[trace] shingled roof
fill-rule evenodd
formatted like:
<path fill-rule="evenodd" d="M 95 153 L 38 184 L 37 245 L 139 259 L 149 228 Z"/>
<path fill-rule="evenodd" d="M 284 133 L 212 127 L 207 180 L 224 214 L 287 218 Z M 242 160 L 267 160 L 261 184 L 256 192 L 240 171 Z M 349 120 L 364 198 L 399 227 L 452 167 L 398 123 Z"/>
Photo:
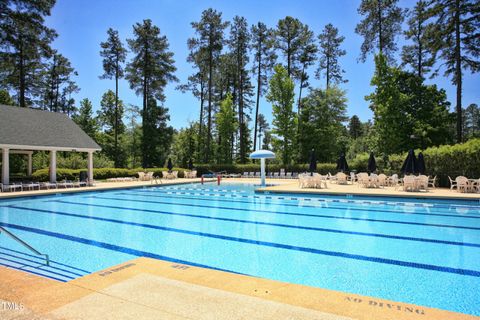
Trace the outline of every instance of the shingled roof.
<path fill-rule="evenodd" d="M 64 114 L 45 111 L 28 108 L 23 108 L 10 106 L 0 105 L 0 147 L 5 147 L 15 149 L 40 150 L 51 150 L 69 151 L 73 150 L 84 151 L 90 151 L 101 150 L 101 147 L 82 130 L 77 124 Z"/>

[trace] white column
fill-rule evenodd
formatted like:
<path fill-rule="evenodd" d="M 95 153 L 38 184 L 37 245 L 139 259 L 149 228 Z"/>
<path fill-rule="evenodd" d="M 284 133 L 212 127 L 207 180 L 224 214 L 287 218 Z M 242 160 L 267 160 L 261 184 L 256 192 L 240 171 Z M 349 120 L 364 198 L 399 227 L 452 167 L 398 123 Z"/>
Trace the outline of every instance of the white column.
<path fill-rule="evenodd" d="M 30 176 L 32 175 L 32 170 L 33 172 L 32 165 L 32 153 L 30 153 L 32 152 L 28 153 L 28 158 L 27 171 L 27 175 Z"/>
<path fill-rule="evenodd" d="M 56 152 L 57 151 L 54 150 L 50 151 L 50 182 L 55 183 L 57 179 L 56 172 Z"/>
<path fill-rule="evenodd" d="M 88 184 L 91 185 L 93 184 L 93 153 L 94 152 L 90 151 L 88 153 L 88 158 L 87 163 L 88 167 L 87 171 L 88 179 Z"/>
<path fill-rule="evenodd" d="M 2 183 L 6 185 L 9 184 L 9 149 L 5 148 L 3 148 L 2 151 Z"/>
<path fill-rule="evenodd" d="M 266 184 L 265 180 L 266 176 L 265 171 L 265 160 L 263 157 L 261 160 L 261 186 L 265 186 Z"/>

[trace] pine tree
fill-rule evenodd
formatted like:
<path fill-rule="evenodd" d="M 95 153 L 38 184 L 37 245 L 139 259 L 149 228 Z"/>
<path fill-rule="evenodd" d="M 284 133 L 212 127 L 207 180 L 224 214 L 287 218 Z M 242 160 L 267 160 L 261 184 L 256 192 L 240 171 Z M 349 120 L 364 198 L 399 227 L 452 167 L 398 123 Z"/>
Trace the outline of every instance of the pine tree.
<path fill-rule="evenodd" d="M 362 128 L 362 124 L 358 116 L 357 115 L 353 115 L 350 119 L 348 126 L 349 136 L 350 134 L 351 138 L 356 139 L 363 135 Z"/>
<path fill-rule="evenodd" d="M 178 86 L 177 89 L 185 93 L 185 92 L 189 91 L 200 101 L 200 108 L 198 126 L 199 124 L 199 135 L 197 143 L 197 148 L 196 152 L 199 154 L 205 154 L 205 141 L 203 132 L 205 123 L 204 121 L 205 115 L 204 104 L 208 93 L 207 89 L 208 78 L 207 57 L 205 48 L 200 46 L 200 43 L 194 38 L 189 38 L 187 44 L 190 52 L 187 58 L 187 62 L 191 63 L 195 70 L 193 74 L 189 76 L 187 82 Z"/>
<path fill-rule="evenodd" d="M 101 57 L 103 57 L 103 66 L 104 72 L 100 79 L 115 79 L 115 108 L 114 145 L 114 149 L 118 151 L 118 137 L 119 115 L 118 108 L 119 110 L 118 101 L 119 101 L 118 94 L 118 82 L 124 75 L 124 70 L 123 65 L 125 61 L 127 51 L 124 47 L 119 37 L 118 31 L 109 28 L 107 32 L 108 38 L 106 42 L 102 42 L 100 45 L 102 49 L 100 52 Z M 119 166 L 118 156 L 114 156 L 115 167 Z"/>
<path fill-rule="evenodd" d="M 250 145 L 249 140 L 250 136 L 248 130 L 248 113 L 245 112 L 251 109 L 251 98 L 253 95 L 253 87 L 250 80 L 250 76 L 247 67 L 249 61 L 248 50 L 250 39 L 250 35 L 247 22 L 244 17 L 235 16 L 232 23 L 230 33 L 230 37 L 228 42 L 230 50 L 235 62 L 235 74 L 234 89 L 235 91 L 234 102 L 237 106 L 238 114 L 239 138 L 238 142 L 239 150 L 239 163 L 246 163 L 247 159 L 247 153 Z"/>
<path fill-rule="evenodd" d="M 338 29 L 331 24 L 327 24 L 320 35 L 318 37 L 320 45 L 320 49 L 319 66 L 316 72 L 316 78 L 320 79 L 323 73 L 326 80 L 326 88 L 329 89 L 331 83 L 337 84 L 347 82 L 343 77 L 344 70 L 340 66 L 338 59 L 346 54 L 345 50 L 341 49 L 341 45 L 345 38 L 345 37 L 339 36 Z"/>
<path fill-rule="evenodd" d="M 318 48 L 315 42 L 315 36 L 313 32 L 309 29 L 308 25 L 303 25 L 302 29 L 301 38 L 301 43 L 299 51 L 299 63 L 301 67 L 300 71 L 297 77 L 300 81 L 299 88 L 299 95 L 297 107 L 298 113 L 300 113 L 301 107 L 302 89 L 309 86 L 308 80 L 308 76 L 307 71 L 308 67 L 314 64 L 317 57 Z"/>
<path fill-rule="evenodd" d="M 50 60 L 45 65 L 43 84 L 44 89 L 43 109 L 55 112 L 62 112 L 68 114 L 75 110 L 71 110 L 71 102 L 68 97 L 73 93 L 78 92 L 79 88 L 71 78 L 73 76 L 79 75 L 72 66 L 69 60 L 55 50 Z"/>
<path fill-rule="evenodd" d="M 13 106 L 15 105 L 15 101 L 12 98 L 7 90 L 1 89 L 0 90 L 0 104 L 5 105 L 9 105 Z"/>
<path fill-rule="evenodd" d="M 0 56 L 0 82 L 4 87 L 16 91 L 15 97 L 20 107 L 27 107 L 33 104 L 42 94 L 40 77 L 43 69 L 43 59 L 48 58 L 51 54 L 51 49 L 50 44 L 57 35 L 54 30 L 49 28 L 44 25 L 44 18 L 50 15 L 50 12 L 56 1 L 52 0 L 30 1 L 28 0 L 2 0 L 2 4 L 0 8 L 0 43 L 1 47 Z"/>
<path fill-rule="evenodd" d="M 258 117 L 258 131 L 259 149 L 268 149 L 268 143 L 264 143 L 265 139 L 269 133 L 270 127 L 268 123 L 263 114 L 259 114 Z M 262 137 L 264 138 L 262 141 Z"/>
<path fill-rule="evenodd" d="M 424 78 L 425 74 L 429 73 L 435 61 L 433 56 L 427 45 L 428 45 L 428 39 L 434 30 L 434 25 L 428 22 L 430 17 L 428 11 L 428 3 L 424 0 L 419 0 L 413 9 L 409 11 L 409 18 L 407 22 L 409 29 L 404 32 L 407 39 L 412 40 L 413 44 L 409 45 L 405 45 L 402 49 L 402 65 L 404 66 L 408 65 L 416 72 L 419 77 Z"/>
<path fill-rule="evenodd" d="M 264 23 L 258 21 L 257 25 L 252 25 L 251 30 L 252 39 L 251 44 L 251 48 L 254 53 L 252 72 L 257 78 L 257 82 L 256 87 L 257 91 L 256 96 L 255 117 L 254 132 L 254 150 L 257 150 L 257 133 L 260 134 L 259 125 L 259 119 L 260 97 L 266 93 L 268 83 L 269 73 L 273 68 L 277 58 L 273 46 L 274 36 L 274 32 L 272 29 L 268 29 Z"/>
<path fill-rule="evenodd" d="M 98 130 L 98 123 L 96 119 L 93 115 L 93 109 L 91 101 L 87 98 L 80 101 L 80 106 L 78 114 L 74 115 L 72 118 L 79 127 L 93 139 L 96 139 L 97 134 Z"/>
<path fill-rule="evenodd" d="M 204 51 L 205 56 L 202 55 L 205 59 L 206 68 L 208 72 L 207 97 L 208 104 L 207 115 L 207 130 L 205 151 L 205 155 L 204 161 L 209 163 L 209 159 L 211 150 L 212 126 L 212 119 L 214 98 L 213 93 L 215 66 L 224 44 L 224 29 L 228 26 L 228 22 L 223 22 L 222 20 L 221 13 L 210 8 L 202 12 L 202 16 L 199 22 L 192 22 L 191 24 L 195 31 L 197 37 L 192 39 L 191 40 L 199 50 Z"/>
<path fill-rule="evenodd" d="M 294 97 L 294 85 L 293 81 L 288 74 L 287 70 L 280 65 L 274 67 L 275 72 L 269 82 L 269 90 L 266 97 L 268 101 L 274 105 L 272 107 L 273 119 L 272 123 L 274 128 L 271 132 L 278 136 L 278 137 L 274 142 L 281 154 L 283 164 L 286 165 L 290 164 L 292 157 L 292 151 L 293 143 L 295 140 L 295 134 L 297 126 L 297 118 L 295 112 L 293 111 Z"/>
<path fill-rule="evenodd" d="M 437 0 L 429 10 L 429 14 L 433 14 L 435 27 L 434 31 L 429 39 L 431 39 L 429 46 L 433 52 L 433 57 L 442 59 L 443 61 L 439 68 L 445 68 L 445 76 L 452 76 L 452 84 L 456 85 L 456 112 L 457 120 L 456 124 L 457 134 L 457 142 L 463 141 L 462 128 L 462 100 L 463 70 L 469 70 L 473 73 L 480 71 L 480 37 L 478 32 L 480 24 L 480 2 L 476 0 Z M 438 68 L 435 73 L 439 72 Z"/>
<path fill-rule="evenodd" d="M 365 17 L 356 27 L 355 32 L 364 37 L 361 49 L 360 61 L 365 62 L 368 54 L 377 52 L 383 54 L 389 61 L 393 61 L 393 54 L 397 49 L 395 38 L 401 31 L 401 25 L 403 21 L 403 17 L 404 13 L 402 9 L 397 6 L 398 0 L 362 0 L 357 12 Z"/>
<path fill-rule="evenodd" d="M 97 119 L 102 128 L 104 133 L 100 142 L 104 153 L 111 159 L 117 159 L 119 167 L 123 167 L 126 165 L 127 153 L 125 148 L 119 148 L 115 143 L 116 135 L 120 136 L 125 133 L 126 128 L 122 120 L 124 109 L 122 100 L 117 100 L 115 93 L 111 90 L 109 90 L 103 94 L 101 102 L 101 108 L 98 112 Z"/>
<path fill-rule="evenodd" d="M 275 46 L 282 54 L 286 60 L 286 69 L 289 77 L 296 78 L 300 75 L 301 68 L 299 58 L 303 42 L 304 25 L 298 19 L 288 16 L 283 19 L 279 20 L 275 32 Z"/>
<path fill-rule="evenodd" d="M 221 102 L 219 111 L 216 114 L 215 118 L 217 134 L 217 148 L 216 153 L 217 163 L 222 164 L 231 164 L 233 161 L 231 150 L 232 140 L 234 134 L 238 127 L 238 124 L 233 106 L 233 99 L 231 94 L 227 93 L 225 99 Z"/>
<path fill-rule="evenodd" d="M 164 89 L 168 82 L 179 81 L 174 74 L 176 68 L 174 65 L 173 53 L 169 51 L 169 44 L 166 36 L 162 36 L 158 27 L 153 25 L 151 20 L 148 19 L 134 25 L 134 38 L 127 40 L 131 51 L 135 55 L 131 61 L 127 64 L 126 71 L 126 78 L 130 84 L 130 88 L 143 97 L 142 108 L 142 166 L 145 167 L 152 165 L 151 159 L 159 159 L 151 154 L 156 151 L 152 147 L 152 143 L 158 138 L 146 133 L 151 128 L 158 126 L 154 123 L 149 123 L 149 121 L 157 121 L 159 117 L 164 118 L 164 107 L 157 107 L 157 100 L 161 102 L 165 101 Z M 151 130 L 151 134 L 162 134 L 160 130 L 164 127 L 160 125 L 159 130 Z M 148 110 L 154 107 L 160 110 Z"/>

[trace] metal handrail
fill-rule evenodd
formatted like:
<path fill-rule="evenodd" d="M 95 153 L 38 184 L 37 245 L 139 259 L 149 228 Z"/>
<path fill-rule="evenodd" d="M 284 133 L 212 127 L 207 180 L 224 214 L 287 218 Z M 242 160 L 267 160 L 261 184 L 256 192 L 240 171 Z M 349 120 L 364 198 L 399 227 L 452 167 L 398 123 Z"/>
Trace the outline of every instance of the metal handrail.
<path fill-rule="evenodd" d="M 18 242 L 25 247 L 35 254 L 40 256 L 44 256 L 46 261 L 46 265 L 49 266 L 50 264 L 50 260 L 48 254 L 44 254 L 40 253 L 40 252 L 18 237 L 6 229 L 4 227 L 0 226 L 0 234 L 3 230 L 4 233 L 13 239 Z"/>

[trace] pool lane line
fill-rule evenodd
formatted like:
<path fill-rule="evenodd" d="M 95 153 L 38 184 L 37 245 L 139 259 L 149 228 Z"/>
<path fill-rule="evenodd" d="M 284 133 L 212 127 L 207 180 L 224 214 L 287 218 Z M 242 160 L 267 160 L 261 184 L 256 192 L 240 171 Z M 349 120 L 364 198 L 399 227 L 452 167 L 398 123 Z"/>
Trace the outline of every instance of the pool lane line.
<path fill-rule="evenodd" d="M 29 259 L 22 257 L 17 256 L 3 252 L 0 252 L 0 258 L 1 260 L 2 256 L 6 256 L 20 260 L 24 260 L 29 262 L 38 264 L 41 266 L 46 266 L 44 262 L 46 261 L 37 261 Z M 48 267 L 57 270 L 62 271 L 66 273 L 72 274 L 79 277 L 86 275 L 77 273 L 64 269 L 56 267 L 50 265 L 46 267 Z M 58 274 L 61 275 L 63 274 Z"/>
<path fill-rule="evenodd" d="M 400 205 L 412 207 L 433 208 L 462 209 L 475 209 L 480 210 L 480 205 L 457 204 L 453 203 L 447 205 L 434 202 L 419 202 L 412 199 L 404 198 L 411 201 L 394 201 L 378 200 L 365 196 L 359 196 L 353 199 L 347 198 L 340 195 L 336 196 L 317 194 L 305 194 L 265 193 L 257 194 L 259 193 L 252 193 L 248 195 L 238 194 L 231 195 L 234 197 L 238 198 L 247 197 L 253 197 L 258 198 L 263 197 L 275 200 L 275 199 L 293 201 L 305 199 L 308 201 L 313 200 L 325 202 L 333 202 L 335 203 L 340 202 L 377 204 Z M 167 189 L 160 187 L 151 187 L 153 188 L 141 189 L 129 189 L 132 191 L 144 193 L 168 193 L 176 189 Z M 191 191 L 207 193 L 203 190 L 199 189 L 189 191 Z M 472 202 L 477 203 L 477 200 L 463 200 L 466 202 Z M 120 190 L 115 190 L 118 195 Z M 209 192 L 213 192 L 220 193 L 216 191 L 206 191 Z M 177 193 L 183 191 L 178 189 Z M 381 196 L 377 196 L 378 199 Z M 427 201 L 432 199 L 426 199 Z"/>
<path fill-rule="evenodd" d="M 447 207 L 439 207 L 426 205 L 419 205 L 418 203 L 404 202 L 372 201 L 361 201 L 346 199 L 324 199 L 316 197 L 312 198 L 281 196 L 259 195 L 233 195 L 227 196 L 223 194 L 217 194 L 196 192 L 194 193 L 187 192 L 161 191 L 157 189 L 153 191 L 141 190 L 132 190 L 132 192 L 124 192 L 126 191 L 112 193 L 112 195 L 122 195 L 131 194 L 158 197 L 162 197 L 157 194 L 190 196 L 214 196 L 219 199 L 224 198 L 238 199 L 247 198 L 265 200 L 272 200 L 270 201 L 263 201 L 263 203 L 272 204 L 279 204 L 289 206 L 299 206 L 299 203 L 287 203 L 289 204 L 272 202 L 272 201 L 279 201 L 283 200 L 300 202 L 301 201 L 314 203 L 339 204 L 352 204 L 357 207 L 361 207 L 365 205 L 381 205 L 396 206 L 401 205 L 407 208 L 417 208 L 426 210 L 436 208 L 449 208 Z M 456 209 L 468 209 L 480 211 L 480 206 L 464 206 L 460 207 L 456 207 Z M 302 203 L 301 207 L 316 207 L 318 206 Z M 480 213 L 469 213 L 476 218 L 480 218 Z M 246 201 L 234 201 L 232 202 L 249 203 L 256 203 L 258 202 Z M 448 209 L 450 210 L 442 210 L 439 212 L 450 213 L 453 208 Z M 404 211 L 396 210 L 391 210 L 385 209 L 392 212 L 404 213 Z M 458 215 L 452 215 L 456 217 Z"/>
<path fill-rule="evenodd" d="M 28 264 L 23 262 L 20 262 L 6 258 L 4 258 L 0 256 L 0 259 L 6 261 L 17 264 L 19 264 L 25 267 L 28 267 L 36 269 L 59 276 L 66 278 L 70 280 L 72 280 L 76 278 L 74 277 L 56 272 L 40 268 L 42 266 L 37 266 Z M 27 272 L 30 270 L 26 270 L 22 268 L 24 267 L 16 267 L 10 266 L 10 268 L 13 268 L 18 270 L 27 271 Z"/>
<path fill-rule="evenodd" d="M 475 270 L 447 267 L 406 261 L 375 257 L 332 251 L 289 245 L 235 237 L 225 236 L 215 234 L 178 229 L 138 223 L 126 222 L 120 220 L 91 217 L 82 217 L 85 218 L 137 226 L 197 236 L 255 245 L 316 254 L 356 260 L 421 269 L 469 276 L 480 277 L 480 271 Z M 152 253 L 96 241 L 50 231 L 13 224 L 0 222 L 1 226 L 32 232 L 45 235 L 94 245 L 101 244 L 102 247 L 110 249 L 123 250 L 122 252 L 128 253 L 132 252 L 141 253 L 141 255 L 130 253 L 134 255 L 152 257 L 165 260 L 159 255 Z M 180 260 L 171 262 L 187 264 L 192 264 L 185 261 Z M 216 267 L 202 266 L 214 269 Z M 193 265 L 197 267 L 203 265 Z M 229 271 L 227 270 L 219 269 L 223 271 Z"/>
<path fill-rule="evenodd" d="M 278 227 L 283 227 L 287 228 L 312 231 L 333 233 L 353 235 L 384 238 L 398 240 L 414 241 L 430 243 L 451 245 L 460 246 L 475 247 L 480 248 L 480 244 L 472 243 L 443 240 L 430 239 L 381 234 L 352 231 L 347 231 L 335 229 L 290 225 L 286 224 L 256 221 L 229 218 L 215 217 L 193 214 L 169 212 L 170 211 L 163 211 L 148 209 L 132 208 L 116 207 L 101 205 L 93 205 L 113 209 L 121 209 L 126 210 L 125 213 L 129 213 L 129 211 L 145 212 L 165 215 L 169 215 L 189 217 L 212 220 L 259 225 Z M 54 211 L 47 209 L 41 209 L 16 206 L 12 206 L 11 208 L 28 211 L 32 210 L 38 212 L 60 214 L 71 214 L 69 213 Z M 88 206 L 89 204 L 69 202 L 70 204 Z M 83 216 L 87 217 L 89 216 L 81 215 Z"/>
<path fill-rule="evenodd" d="M 197 267 L 205 268 L 239 274 L 245 274 L 236 271 L 220 268 L 198 263 L 180 259 L 174 258 L 136 249 L 120 246 L 108 243 L 74 236 L 50 231 L 36 228 L 29 227 L 8 223 L 0 222 L 0 226 L 11 228 L 24 231 L 71 241 L 93 246 L 109 250 L 132 255 L 136 257 L 147 257 L 181 264 L 185 264 Z M 23 271 L 30 272 L 27 269 Z"/>
<path fill-rule="evenodd" d="M 56 261 L 50 259 L 50 263 L 52 263 L 52 262 L 58 265 L 59 265 L 80 271 L 89 274 L 93 272 L 88 270 L 82 269 Z M 20 254 L 38 259 L 43 259 L 38 256 L 26 253 L 12 249 L 0 246 L 0 250 L 4 250 Z M 0 255 L 2 252 L 0 251 Z"/>
<path fill-rule="evenodd" d="M 158 201 L 144 200 L 123 199 L 94 196 L 91 198 L 100 199 L 139 202 L 146 203 L 165 204 L 179 206 L 196 207 L 200 208 L 217 209 L 237 211 L 241 211 L 243 212 L 247 211 L 282 215 L 301 216 L 319 218 L 344 220 L 363 221 L 387 223 L 424 226 L 447 228 L 463 229 L 480 231 L 480 227 L 461 226 L 441 224 L 434 224 L 415 222 L 405 221 L 389 220 L 365 218 L 348 217 L 329 215 L 295 213 L 269 210 L 257 209 L 249 209 L 213 206 L 206 205 L 192 204 L 174 203 Z M 89 204 L 87 205 L 102 207 L 107 207 L 118 209 L 126 209 L 130 210 L 135 208 L 129 208 L 113 206 L 109 206 L 96 204 Z M 53 200 L 53 202 L 76 204 L 83 204 L 70 201 L 60 200 Z"/>
<path fill-rule="evenodd" d="M 348 209 L 353 211 L 389 213 L 404 215 L 418 215 L 429 216 L 452 217 L 457 218 L 480 219 L 480 215 L 472 214 L 470 216 L 466 216 L 450 214 L 424 213 L 420 212 L 406 212 L 398 210 L 382 209 L 371 209 L 371 207 L 360 208 L 356 207 L 352 208 L 343 206 L 334 206 L 330 207 L 324 206 L 319 206 L 304 204 L 301 205 L 297 204 L 276 203 L 265 201 L 261 202 L 237 200 L 225 200 L 216 196 L 215 201 L 221 202 L 236 203 L 259 204 L 263 204 L 278 205 L 290 207 L 300 208 L 304 207 L 311 208 L 342 209 Z M 120 195 L 124 195 L 148 197 L 160 198 L 165 199 L 167 195 L 173 198 L 206 201 L 212 201 L 212 198 L 200 198 L 200 196 L 207 196 L 207 194 L 197 196 L 199 195 L 192 194 L 193 197 L 188 197 L 188 194 L 176 193 L 177 194 L 165 193 L 165 196 L 142 193 L 143 194 L 127 192 L 123 192 L 115 194 Z M 414 206 L 406 206 L 410 208 L 424 208 L 426 207 Z M 336 204 L 345 204 L 349 202 L 333 202 Z M 98 198 L 99 196 L 92 195 L 87 198 Z"/>
<path fill-rule="evenodd" d="M 30 270 L 25 269 L 17 268 L 11 265 L 5 264 L 0 262 L 0 265 L 6 267 L 10 269 L 18 270 L 24 272 L 34 274 L 40 276 L 44 278 L 47 278 L 62 282 L 67 282 L 71 280 L 73 279 L 66 280 L 64 279 L 60 279 L 56 277 L 46 275 L 42 273 L 37 272 Z"/>

